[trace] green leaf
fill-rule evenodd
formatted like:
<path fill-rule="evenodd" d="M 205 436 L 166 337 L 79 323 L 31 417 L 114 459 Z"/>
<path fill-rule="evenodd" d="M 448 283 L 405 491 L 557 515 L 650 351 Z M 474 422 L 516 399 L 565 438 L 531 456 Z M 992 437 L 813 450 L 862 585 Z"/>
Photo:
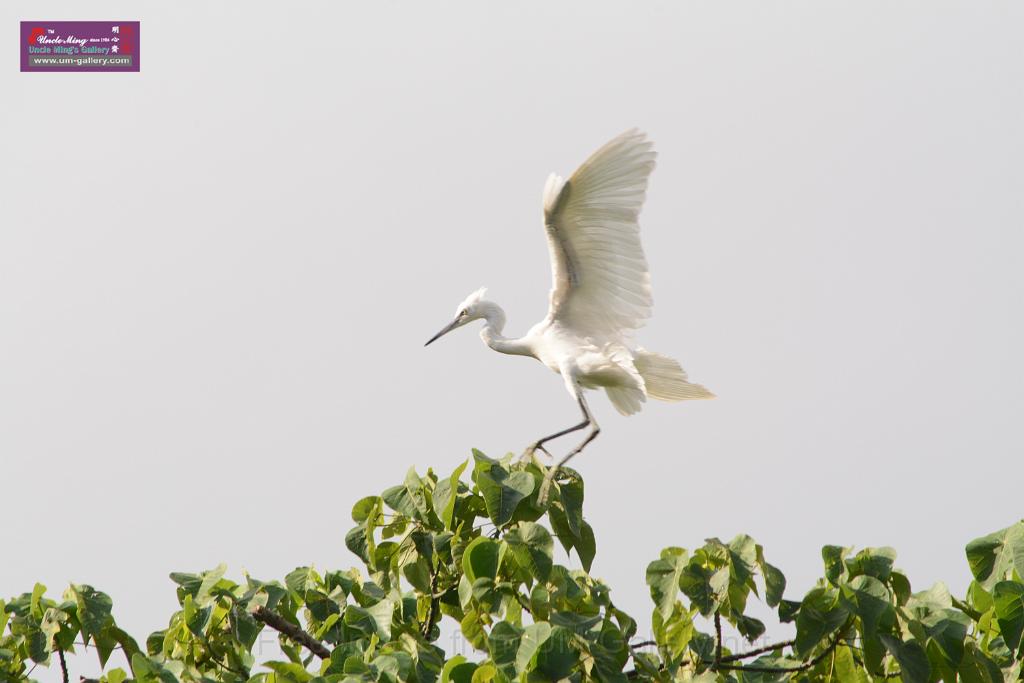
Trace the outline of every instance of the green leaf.
<path fill-rule="evenodd" d="M 506 621 L 500 621 L 492 629 L 487 640 L 488 649 L 491 659 L 500 672 L 510 680 L 515 678 L 516 672 L 515 663 L 522 636 L 522 630 Z"/>
<path fill-rule="evenodd" d="M 965 652 L 957 671 L 963 683 L 1003 683 L 1004 677 L 997 664 L 990 659 L 982 652 L 978 650 L 976 644 L 972 641 L 968 641 Z"/>
<path fill-rule="evenodd" d="M 871 636 L 877 632 L 879 622 L 886 613 L 892 611 L 889 592 L 885 585 L 878 579 L 868 575 L 860 575 L 842 587 L 842 593 L 855 614 L 861 619 L 865 634 Z"/>
<path fill-rule="evenodd" d="M 484 500 L 488 515 L 497 526 L 502 526 L 510 521 L 518 505 L 534 491 L 534 479 L 528 472 L 518 471 L 510 473 L 498 464 L 493 464 L 486 470 L 478 470 L 476 481 Z"/>
<path fill-rule="evenodd" d="M 937 582 L 927 590 L 912 594 L 904 606 L 906 613 L 919 620 L 924 620 L 937 615 L 944 615 L 952 606 L 952 598 L 946 585 L 942 582 Z"/>
<path fill-rule="evenodd" d="M 212 611 L 212 606 L 207 606 L 203 608 L 197 608 L 191 595 L 186 595 L 183 607 L 183 614 L 187 628 L 196 636 L 203 637 L 206 627 L 209 622 Z"/>
<path fill-rule="evenodd" d="M 263 665 L 275 672 L 277 679 L 277 683 L 307 683 L 313 677 L 301 664 L 294 662 L 268 661 Z"/>
<path fill-rule="evenodd" d="M 123 683 L 127 678 L 127 674 L 123 669 L 116 667 L 105 673 L 104 678 L 107 683 Z"/>
<path fill-rule="evenodd" d="M 131 667 L 134 673 L 135 679 L 139 683 L 179 683 L 178 677 L 172 669 L 176 667 L 179 672 L 182 668 L 182 662 L 169 662 L 162 664 L 140 653 L 137 653 L 131 657 Z"/>
<path fill-rule="evenodd" d="M 419 519 L 419 512 L 416 502 L 410 494 L 408 489 L 404 484 L 386 489 L 381 496 L 385 503 L 393 510 L 406 517 L 413 519 Z"/>
<path fill-rule="evenodd" d="M 112 599 L 104 593 L 97 591 L 89 585 L 73 585 L 72 589 L 78 608 L 78 618 L 84 634 L 95 638 L 99 636 L 111 615 L 112 607 Z"/>
<path fill-rule="evenodd" d="M 688 561 L 688 552 L 683 548 L 671 547 L 663 550 L 659 559 L 649 564 L 646 571 L 646 582 L 650 589 L 651 597 L 655 604 L 657 610 L 663 618 L 667 618 L 672 614 L 678 595 L 680 577 Z"/>
<path fill-rule="evenodd" d="M 786 585 L 786 580 L 784 575 L 779 569 L 767 562 L 763 562 L 761 566 L 766 588 L 765 601 L 771 607 L 777 607 L 780 603 L 782 599 Z"/>
<path fill-rule="evenodd" d="M 572 644 L 573 633 L 569 630 L 562 627 L 554 627 L 551 632 L 544 647 L 537 652 L 536 669 L 552 681 L 559 681 L 569 675 L 579 660 L 580 653 Z"/>
<path fill-rule="evenodd" d="M 550 522 L 553 533 L 567 554 L 574 547 L 579 531 L 573 532 L 569 525 L 565 512 L 559 505 L 553 505 L 548 508 L 548 521 Z"/>
<path fill-rule="evenodd" d="M 365 563 L 369 564 L 370 560 L 368 552 L 369 549 L 367 536 L 364 527 L 353 527 L 346 535 L 345 540 L 345 544 L 347 548 L 361 559 Z"/>
<path fill-rule="evenodd" d="M 195 596 L 196 605 L 205 606 L 213 599 L 212 593 L 216 585 L 223 577 L 227 568 L 226 564 L 222 563 L 213 569 L 204 572 L 200 575 L 201 579 L 200 585 Z"/>
<path fill-rule="evenodd" d="M 909 683 L 928 683 L 930 674 L 930 667 L 926 653 L 919 643 L 915 640 L 902 642 L 896 637 L 886 634 L 880 634 L 880 639 L 899 664 L 902 672 L 901 679 Z"/>
<path fill-rule="evenodd" d="M 896 600 L 897 605 L 905 605 L 911 594 L 911 584 L 905 575 L 897 571 L 892 571 L 889 578 L 889 583 L 893 590 Z"/>
<path fill-rule="evenodd" d="M 517 557 L 522 565 L 524 563 L 534 577 L 542 581 L 546 581 L 550 575 L 553 564 L 553 540 L 547 529 L 539 524 L 531 522 L 520 522 L 512 531 L 507 534 L 506 539 L 512 549 L 517 552 Z"/>
<path fill-rule="evenodd" d="M 731 571 L 731 580 L 737 584 L 744 584 L 752 577 L 757 561 L 757 550 L 755 541 L 749 536 L 745 534 L 739 534 L 728 545 L 728 554 Z"/>
<path fill-rule="evenodd" d="M 364 608 L 357 605 L 348 605 L 345 610 L 343 619 L 345 624 L 354 628 L 368 635 L 375 634 L 383 641 L 389 641 L 391 637 L 391 627 L 395 604 L 391 599 L 384 599 L 368 608 Z"/>
<path fill-rule="evenodd" d="M 285 584 L 289 590 L 300 595 L 304 595 L 307 590 L 316 590 L 318 582 L 316 572 L 310 567 L 303 566 L 295 569 L 287 574 L 285 580 Z"/>
<path fill-rule="evenodd" d="M 488 577 L 481 577 L 472 582 L 471 588 L 472 598 L 483 608 L 489 613 L 497 613 L 500 609 L 503 595 L 496 590 L 495 580 Z"/>
<path fill-rule="evenodd" d="M 47 589 L 46 586 L 40 583 L 36 583 L 33 588 L 30 601 L 30 615 L 37 621 L 41 619 L 43 615 L 43 609 L 41 605 L 41 600 Z"/>
<path fill-rule="evenodd" d="M 417 553 L 414 561 L 407 562 L 401 569 L 403 575 L 415 589 L 424 594 L 428 594 L 432 593 L 431 582 L 432 581 L 430 563 L 421 555 Z"/>
<path fill-rule="evenodd" d="M 680 588 L 699 610 L 702 615 L 707 616 L 717 610 L 727 593 L 729 582 L 729 570 L 727 566 L 714 570 L 699 564 L 694 557 L 681 573 L 679 584 Z"/>
<path fill-rule="evenodd" d="M 745 615 L 741 615 L 736 618 L 736 628 L 748 642 L 753 642 L 762 636 L 766 629 L 765 624 L 761 621 L 755 618 Z"/>
<path fill-rule="evenodd" d="M 561 510 L 564 514 L 566 522 L 570 531 L 574 537 L 579 538 L 581 534 L 583 521 L 583 514 L 582 510 L 585 494 L 583 481 L 576 472 L 567 468 L 562 468 L 559 475 L 568 475 L 568 479 L 558 483 L 559 498 Z"/>
<path fill-rule="evenodd" d="M 993 599 L 990 592 L 985 590 L 975 579 L 970 585 L 967 592 L 967 598 L 969 603 L 977 612 L 983 613 L 994 607 Z"/>
<path fill-rule="evenodd" d="M 530 611 L 536 619 L 541 619 L 546 620 L 550 614 L 550 601 L 551 597 L 549 591 L 542 585 L 538 583 L 532 589 L 530 595 Z"/>
<path fill-rule="evenodd" d="M 451 530 L 453 522 L 460 477 L 469 463 L 465 461 L 457 467 L 449 478 L 439 481 L 435 487 L 433 494 L 433 504 L 434 512 L 442 522 L 446 530 Z"/>
<path fill-rule="evenodd" d="M 796 621 L 797 630 L 794 649 L 798 656 L 805 657 L 827 636 L 839 628 L 845 621 L 848 615 L 847 610 L 839 598 L 839 593 L 836 589 L 819 587 L 811 590 L 805 597 L 801 605 Z"/>
<path fill-rule="evenodd" d="M 854 574 L 865 574 L 884 582 L 888 579 L 897 555 L 895 550 L 890 547 L 880 547 L 878 548 L 867 548 L 858 553 L 852 562 Z"/>
<path fill-rule="evenodd" d="M 558 611 L 551 615 L 550 622 L 553 626 L 562 626 L 580 635 L 585 635 L 592 630 L 602 622 L 602 615 L 598 614 L 582 614 L 574 612 L 562 611 Z"/>
<path fill-rule="evenodd" d="M 405 481 L 405 486 L 409 494 L 411 500 L 418 513 L 418 517 L 423 520 L 427 520 L 431 511 L 431 507 L 428 503 L 426 489 L 422 480 L 416 472 L 414 467 L 411 467 L 407 473 Z"/>
<path fill-rule="evenodd" d="M 996 617 L 1004 640 L 1011 653 L 1015 656 L 1019 656 L 1022 645 L 1022 635 L 1024 635 L 1024 584 L 1011 581 L 1002 581 L 995 584 L 992 592 Z"/>
<path fill-rule="evenodd" d="M 146 646 L 147 654 L 152 655 L 156 655 L 161 653 L 167 634 L 166 630 L 152 632 L 146 639 Z"/>
<path fill-rule="evenodd" d="M 183 599 L 183 595 L 187 593 L 195 597 L 202 583 L 202 578 L 197 574 L 177 572 L 172 572 L 169 577 L 182 588 L 179 591 L 179 600 Z"/>
<path fill-rule="evenodd" d="M 515 661 L 515 666 L 517 673 L 522 673 L 532 669 L 535 664 L 534 657 L 550 636 L 552 628 L 547 622 L 539 622 L 526 627 L 523 631 Z"/>
<path fill-rule="evenodd" d="M 789 623 L 793 621 L 798 613 L 801 605 L 801 602 L 783 599 L 779 602 L 778 611 L 779 618 L 782 623 Z"/>
<path fill-rule="evenodd" d="M 315 589 L 306 589 L 303 600 L 313 619 L 321 622 L 325 620 L 330 616 L 338 613 L 340 609 L 336 601 L 324 593 Z"/>
<path fill-rule="evenodd" d="M 618 628 L 614 626 L 610 620 L 606 620 L 603 625 L 597 641 L 589 644 L 589 651 L 594 660 L 595 672 L 595 679 L 604 683 L 625 683 L 629 680 L 622 670 L 630 656 L 627 640 Z"/>
<path fill-rule="evenodd" d="M 943 671 L 943 677 L 952 681 L 964 654 L 964 645 L 971 619 L 961 612 L 953 609 L 943 609 L 922 620 L 921 625 L 925 627 L 927 637 L 925 648 L 933 665 Z"/>
<path fill-rule="evenodd" d="M 52 640 L 46 637 L 45 633 L 33 627 L 26 635 L 26 642 L 29 656 L 32 661 L 36 663 L 45 663 L 50 656 Z"/>
<path fill-rule="evenodd" d="M 576 545 L 576 550 L 578 554 L 582 565 L 585 571 L 590 572 L 596 553 L 596 541 L 593 530 L 589 523 L 582 521 L 580 529 L 580 537 Z"/>
<path fill-rule="evenodd" d="M 369 496 L 363 498 L 356 502 L 352 509 L 351 515 L 353 521 L 359 524 L 365 523 L 369 519 L 377 517 L 381 515 L 382 498 L 379 496 Z"/>
<path fill-rule="evenodd" d="M 502 553 L 499 543 L 487 537 L 478 537 L 468 545 L 463 555 L 463 572 L 471 583 L 482 577 L 496 579 Z"/>
<path fill-rule="evenodd" d="M 442 670 L 440 678 L 440 683 L 471 683 L 473 675 L 479 664 L 468 662 L 464 656 L 460 655 L 456 655 L 447 661 Z"/>
<path fill-rule="evenodd" d="M 825 575 L 829 582 L 836 586 L 848 580 L 849 574 L 847 566 L 844 558 L 853 548 L 828 545 L 823 547 L 821 552 L 825 567 Z"/>
<path fill-rule="evenodd" d="M 40 629 L 48 638 L 52 640 L 60 630 L 62 624 L 67 621 L 68 615 L 62 610 L 50 607 L 46 609 L 40 624 Z M 2 629 L 0 629 L 0 634 L 2 634 Z"/>
<path fill-rule="evenodd" d="M 1024 578 L 1024 519 L 1009 527 L 970 542 L 966 548 L 966 554 L 972 573 L 985 589 L 991 591 L 996 583 L 1008 578 L 1011 570 L 1016 569 L 1018 575 Z"/>
<path fill-rule="evenodd" d="M 676 662 L 685 652 L 694 634 L 694 625 L 689 613 L 679 605 L 674 605 L 674 609 L 667 620 L 663 618 L 659 610 L 655 610 L 652 616 L 652 630 L 654 634 L 656 643 L 667 650 L 671 659 Z"/>
<path fill-rule="evenodd" d="M 247 651 L 251 650 L 263 628 L 261 624 L 254 619 L 248 612 L 241 608 L 237 607 L 232 609 L 231 618 L 232 635 L 242 644 L 244 645 Z"/>
<path fill-rule="evenodd" d="M 474 672 L 470 683 L 489 683 L 497 678 L 497 668 L 492 664 L 484 663 L 477 668 Z"/>
<path fill-rule="evenodd" d="M 834 672 L 838 683 L 869 683 L 870 679 L 864 670 L 854 660 L 853 653 L 849 647 L 843 646 L 839 646 L 835 649 L 834 664 Z"/>
<path fill-rule="evenodd" d="M 480 615 L 474 610 L 468 610 L 460 623 L 460 628 L 462 633 L 473 647 L 479 650 L 485 650 L 487 642 L 487 635 L 483 628 Z"/>

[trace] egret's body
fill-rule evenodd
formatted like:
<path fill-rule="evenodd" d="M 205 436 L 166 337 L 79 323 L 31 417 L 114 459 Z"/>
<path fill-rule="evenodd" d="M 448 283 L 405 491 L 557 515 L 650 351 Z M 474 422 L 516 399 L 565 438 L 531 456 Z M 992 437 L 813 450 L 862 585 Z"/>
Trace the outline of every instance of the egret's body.
<path fill-rule="evenodd" d="M 544 222 L 550 250 L 553 280 L 547 317 L 521 338 L 510 339 L 503 335 L 506 318 L 501 306 L 482 298 L 486 290 L 480 289 L 460 304 L 455 319 L 427 343 L 477 318 L 486 321 L 480 336 L 489 347 L 502 353 L 534 357 L 561 376 L 569 393 L 579 404 L 585 419 L 579 424 L 536 441 L 527 451 L 542 450 L 548 440 L 590 426 L 588 437 L 558 462 L 559 467 L 580 451 L 600 432 L 584 396 L 585 389 L 604 389 L 616 409 L 625 416 L 638 412 L 647 397 L 670 401 L 710 398 L 714 395 L 700 385 L 690 383 L 678 362 L 634 345 L 633 334 L 650 315 L 652 304 L 650 279 L 639 236 L 638 218 L 655 157 L 652 145 L 641 132 L 630 131 L 615 138 L 592 155 L 567 181 L 554 174 L 549 178 L 544 193 Z M 549 481 L 557 466 L 548 473 Z"/>

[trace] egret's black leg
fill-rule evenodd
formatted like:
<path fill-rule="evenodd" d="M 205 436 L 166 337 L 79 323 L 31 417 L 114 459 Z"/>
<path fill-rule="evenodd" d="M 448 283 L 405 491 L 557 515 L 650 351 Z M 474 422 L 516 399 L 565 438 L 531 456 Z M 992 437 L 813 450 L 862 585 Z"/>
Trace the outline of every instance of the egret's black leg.
<path fill-rule="evenodd" d="M 577 426 L 564 432 L 565 434 L 591 425 L 591 430 L 587 437 L 576 447 L 549 469 L 546 475 L 537 501 L 543 506 L 546 501 L 553 478 L 560 468 L 564 465 L 573 457 L 581 452 L 600 432 L 600 428 L 593 417 L 581 392 L 579 396 L 579 403 L 584 415 L 584 422 Z"/>
<path fill-rule="evenodd" d="M 526 455 L 529 456 L 536 450 L 543 452 L 550 457 L 552 457 L 543 446 L 546 442 L 584 428 L 591 424 L 592 420 L 581 393 L 579 395 L 579 404 L 583 413 L 584 419 L 581 423 L 562 430 L 538 440 L 529 446 L 526 451 Z"/>

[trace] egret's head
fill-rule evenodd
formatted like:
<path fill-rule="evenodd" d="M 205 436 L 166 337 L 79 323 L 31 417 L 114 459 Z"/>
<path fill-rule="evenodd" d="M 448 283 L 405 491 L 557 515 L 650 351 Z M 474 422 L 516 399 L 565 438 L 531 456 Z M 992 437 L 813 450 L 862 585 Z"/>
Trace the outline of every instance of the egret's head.
<path fill-rule="evenodd" d="M 455 318 L 446 326 L 429 340 L 425 345 L 428 345 L 435 341 L 449 332 L 462 326 L 472 321 L 484 317 L 481 304 L 487 289 L 482 287 L 471 294 L 459 305 L 456 311 Z"/>

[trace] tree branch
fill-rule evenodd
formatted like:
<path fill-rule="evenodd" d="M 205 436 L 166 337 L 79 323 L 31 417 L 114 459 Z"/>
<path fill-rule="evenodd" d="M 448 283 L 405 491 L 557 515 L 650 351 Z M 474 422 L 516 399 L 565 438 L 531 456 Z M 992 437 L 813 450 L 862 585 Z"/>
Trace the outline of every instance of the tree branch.
<path fill-rule="evenodd" d="M 718 663 L 713 663 L 712 668 L 718 670 L 732 670 L 745 671 L 755 673 L 786 673 L 803 671 L 814 666 L 833 652 L 843 637 L 838 633 L 829 646 L 821 653 L 811 660 L 797 667 L 767 667 L 752 665 L 734 665 Z"/>
<path fill-rule="evenodd" d="M 722 661 L 722 631 L 720 614 L 716 611 L 714 618 L 714 622 L 716 634 L 716 641 L 714 665 L 716 669 Z"/>
<path fill-rule="evenodd" d="M 330 659 L 331 652 L 324 644 L 298 626 L 287 621 L 279 614 L 260 606 L 251 614 L 255 619 L 285 635 L 294 641 L 304 646 L 313 653 L 322 659 Z"/>
<path fill-rule="evenodd" d="M 64 653 L 63 649 L 58 646 L 57 651 L 61 668 L 63 679 L 63 683 L 69 683 L 69 676 L 68 672 Z"/>
<path fill-rule="evenodd" d="M 431 593 L 429 606 L 425 621 L 422 626 L 422 634 L 425 639 L 429 639 L 430 634 L 435 624 L 436 612 L 439 606 L 439 597 L 435 594 L 437 593 L 438 573 L 434 571 L 431 578 L 430 589 Z"/>
<path fill-rule="evenodd" d="M 734 654 L 722 657 L 720 662 L 729 662 L 743 660 L 754 656 L 786 647 L 791 646 L 795 643 L 795 640 L 789 640 L 761 647 L 742 653 Z"/>

